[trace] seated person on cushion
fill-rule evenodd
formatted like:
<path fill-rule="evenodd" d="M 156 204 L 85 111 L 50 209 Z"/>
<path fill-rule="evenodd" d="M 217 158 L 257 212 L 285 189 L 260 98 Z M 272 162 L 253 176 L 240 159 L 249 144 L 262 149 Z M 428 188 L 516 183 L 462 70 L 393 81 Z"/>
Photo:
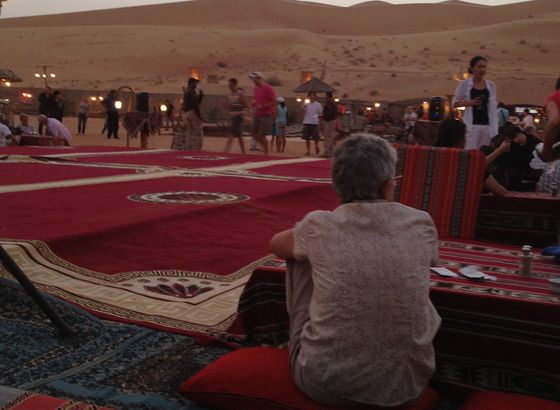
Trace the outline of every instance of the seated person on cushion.
<path fill-rule="evenodd" d="M 437 234 L 432 218 L 426 213 L 393 201 L 396 152 L 386 141 L 372 135 L 358 134 L 344 141 L 334 154 L 331 173 L 333 184 L 342 204 L 333 211 L 313 211 L 293 228 L 275 235 L 270 242 L 270 248 L 278 256 L 288 259 L 286 282 L 287 307 L 290 319 L 290 339 L 288 344 L 291 372 L 297 386 L 312 399 L 325 405 L 348 406 L 363 404 L 382 406 L 394 406 L 412 403 L 421 396 L 435 368 L 434 352 L 432 342 L 440 323 L 440 319 L 429 298 L 429 268 L 438 261 Z"/>

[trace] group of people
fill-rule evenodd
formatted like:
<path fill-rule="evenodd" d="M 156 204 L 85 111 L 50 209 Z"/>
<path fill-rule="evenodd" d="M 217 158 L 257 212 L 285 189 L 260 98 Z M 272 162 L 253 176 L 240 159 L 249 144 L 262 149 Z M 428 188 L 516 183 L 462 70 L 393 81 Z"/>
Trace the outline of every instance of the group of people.
<path fill-rule="evenodd" d="M 460 83 L 453 99 L 453 107 L 465 107 L 462 120 L 448 119 L 441 124 L 436 145 L 469 149 L 480 149 L 486 156 L 487 171 L 485 177 L 485 189 L 497 195 L 504 195 L 506 190 L 517 191 L 534 191 L 549 192 L 557 190 L 560 183 L 560 168 L 557 160 L 560 149 L 558 142 L 553 149 L 556 135 L 554 130 L 558 120 L 557 106 L 554 99 L 559 98 L 560 78 L 557 82 L 556 91 L 546 101 L 545 108 L 548 118 L 545 128 L 536 130 L 534 120 L 528 109 L 525 110 L 521 126 L 509 123 L 509 112 L 503 105 L 496 102 L 496 87 L 493 82 L 484 78 L 487 71 L 487 59 L 481 56 L 471 58 L 469 66 L 470 78 Z"/>
<path fill-rule="evenodd" d="M 344 140 L 334 153 L 331 170 L 332 184 L 342 204 L 333 211 L 312 211 L 292 228 L 276 234 L 269 242 L 270 249 L 278 256 L 287 259 L 286 300 L 290 322 L 289 365 L 294 382 L 307 396 L 324 405 L 349 407 L 363 405 L 386 407 L 408 406 L 421 396 L 435 368 L 435 357 L 432 342 L 440 324 L 440 319 L 429 297 L 429 269 L 438 262 L 437 231 L 428 213 L 394 202 L 396 152 L 384 139 L 368 134 L 358 134 Z M 495 84 L 485 79 L 486 59 L 477 57 L 470 63 L 473 77 L 459 85 L 453 105 L 466 107 L 463 119 L 451 118 L 441 122 L 436 147 L 481 149 L 486 155 L 485 187 L 498 195 L 504 195 L 504 170 L 511 188 L 519 188 L 538 173 L 531 167 L 536 159 L 559 170 L 560 156 L 560 78 L 544 106 L 548 119 L 544 130 L 536 130 L 532 124 L 522 128 L 506 121 L 499 127 Z"/>
<path fill-rule="evenodd" d="M 34 126 L 29 122 L 29 116 L 25 113 L 19 114 L 20 123 L 14 127 L 10 127 L 7 116 L 3 115 L 0 115 L 0 147 L 11 145 L 19 145 L 22 137 L 32 137 L 39 136 Z M 57 118 L 49 117 L 43 114 L 39 114 L 38 119 L 39 128 L 45 132 L 46 136 L 65 139 L 69 145 L 73 137 L 68 130 Z"/>
<path fill-rule="evenodd" d="M 39 102 L 39 114 L 54 118 L 61 122 L 63 121 L 64 112 L 65 108 L 65 103 L 62 97 L 61 91 L 55 90 L 54 93 L 50 87 L 46 86 L 44 91 L 40 93 L 38 98 Z M 39 134 L 43 136 L 43 127 L 39 124 Z"/>
<path fill-rule="evenodd" d="M 288 107 L 284 98 L 276 95 L 273 88 L 265 81 L 261 72 L 253 72 L 248 75 L 254 85 L 252 101 L 248 99 L 236 78 L 230 78 L 228 82 L 228 92 L 220 105 L 229 111 L 230 119 L 230 126 L 224 151 L 229 152 L 234 138 L 238 140 L 240 151 L 245 154 L 245 145 L 242 136 L 242 127 L 247 110 L 252 110 L 251 151 L 262 151 L 266 156 L 275 145 L 277 152 L 284 152 L 286 145 L 286 131 L 288 119 Z M 321 157 L 328 157 L 332 156 L 335 140 L 336 121 L 339 115 L 339 110 L 331 92 L 326 94 L 324 107 L 317 101 L 315 92 L 308 92 L 308 101 L 301 105 L 301 111 L 303 115 L 303 126 L 302 137 L 306 142 L 306 155 L 310 155 L 310 143 L 314 141 L 316 154 L 320 154 L 319 143 L 320 139 L 319 132 L 320 121 L 323 121 L 324 152 Z M 205 93 L 198 85 L 198 79 L 190 78 L 184 92 L 181 114 L 184 132 L 175 133 L 172 145 L 172 149 L 202 149 L 202 121 L 200 113 L 200 107 Z M 270 143 L 267 139 L 268 134 L 272 136 Z"/>

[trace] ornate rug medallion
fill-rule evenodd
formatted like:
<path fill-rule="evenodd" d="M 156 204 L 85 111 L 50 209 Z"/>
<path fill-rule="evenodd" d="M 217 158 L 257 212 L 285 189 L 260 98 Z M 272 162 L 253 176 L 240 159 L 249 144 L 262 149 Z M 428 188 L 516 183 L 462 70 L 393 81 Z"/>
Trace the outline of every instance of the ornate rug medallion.
<path fill-rule="evenodd" d="M 204 155 L 194 155 L 192 156 L 182 156 L 178 157 L 181 159 L 198 160 L 217 160 L 215 161 L 230 159 L 230 158 L 222 156 Z"/>
<path fill-rule="evenodd" d="M 175 192 L 167 192 L 153 193 L 133 194 L 128 196 L 128 199 L 139 202 L 175 204 L 192 204 L 196 205 L 209 204 L 221 204 L 246 201 L 250 199 L 248 196 L 240 194 L 212 192 L 186 191 L 179 191 Z"/>

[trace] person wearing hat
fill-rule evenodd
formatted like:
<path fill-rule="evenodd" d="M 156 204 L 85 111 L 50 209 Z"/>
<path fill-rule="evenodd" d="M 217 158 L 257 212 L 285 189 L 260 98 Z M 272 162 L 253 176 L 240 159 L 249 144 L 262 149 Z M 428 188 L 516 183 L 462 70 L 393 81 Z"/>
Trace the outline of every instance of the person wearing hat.
<path fill-rule="evenodd" d="M 202 122 L 200 108 L 204 95 L 203 91 L 198 86 L 198 79 L 189 77 L 187 89 L 183 87 L 184 94 L 181 117 L 185 129 L 185 133 L 175 133 L 171 149 L 184 150 L 200 150 L 202 147 Z"/>
<path fill-rule="evenodd" d="M 252 72 L 249 76 L 255 85 L 254 92 L 254 99 L 252 105 L 254 109 L 253 116 L 253 136 L 258 143 L 262 145 L 265 155 L 268 155 L 268 143 L 266 137 L 271 129 L 277 102 L 275 93 L 271 86 L 264 81 L 263 76 L 260 72 Z"/>
<path fill-rule="evenodd" d="M 286 143 L 286 132 L 287 118 L 288 108 L 283 97 L 279 97 L 276 99 L 278 103 L 277 107 L 276 124 L 276 135 L 277 152 L 284 152 Z"/>

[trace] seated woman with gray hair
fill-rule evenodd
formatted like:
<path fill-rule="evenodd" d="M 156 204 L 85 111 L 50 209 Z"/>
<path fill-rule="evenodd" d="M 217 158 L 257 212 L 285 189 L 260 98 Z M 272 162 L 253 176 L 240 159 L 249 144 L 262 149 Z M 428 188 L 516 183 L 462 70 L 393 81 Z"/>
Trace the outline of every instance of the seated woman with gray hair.
<path fill-rule="evenodd" d="M 429 268 L 438 261 L 437 232 L 431 217 L 425 212 L 394 202 L 396 152 L 385 140 L 368 134 L 357 134 L 344 141 L 335 152 L 331 169 L 332 182 L 342 204 L 333 211 L 313 211 L 291 229 L 276 234 L 270 242 L 270 248 L 275 254 L 288 260 L 286 283 L 287 307 L 290 319 L 290 339 L 288 343 L 291 373 L 297 386 L 312 399 L 325 405 L 336 406 L 372 405 L 384 407 L 409 405 L 421 396 L 435 368 L 435 361 L 432 341 L 439 327 L 440 319 L 429 298 Z"/>

